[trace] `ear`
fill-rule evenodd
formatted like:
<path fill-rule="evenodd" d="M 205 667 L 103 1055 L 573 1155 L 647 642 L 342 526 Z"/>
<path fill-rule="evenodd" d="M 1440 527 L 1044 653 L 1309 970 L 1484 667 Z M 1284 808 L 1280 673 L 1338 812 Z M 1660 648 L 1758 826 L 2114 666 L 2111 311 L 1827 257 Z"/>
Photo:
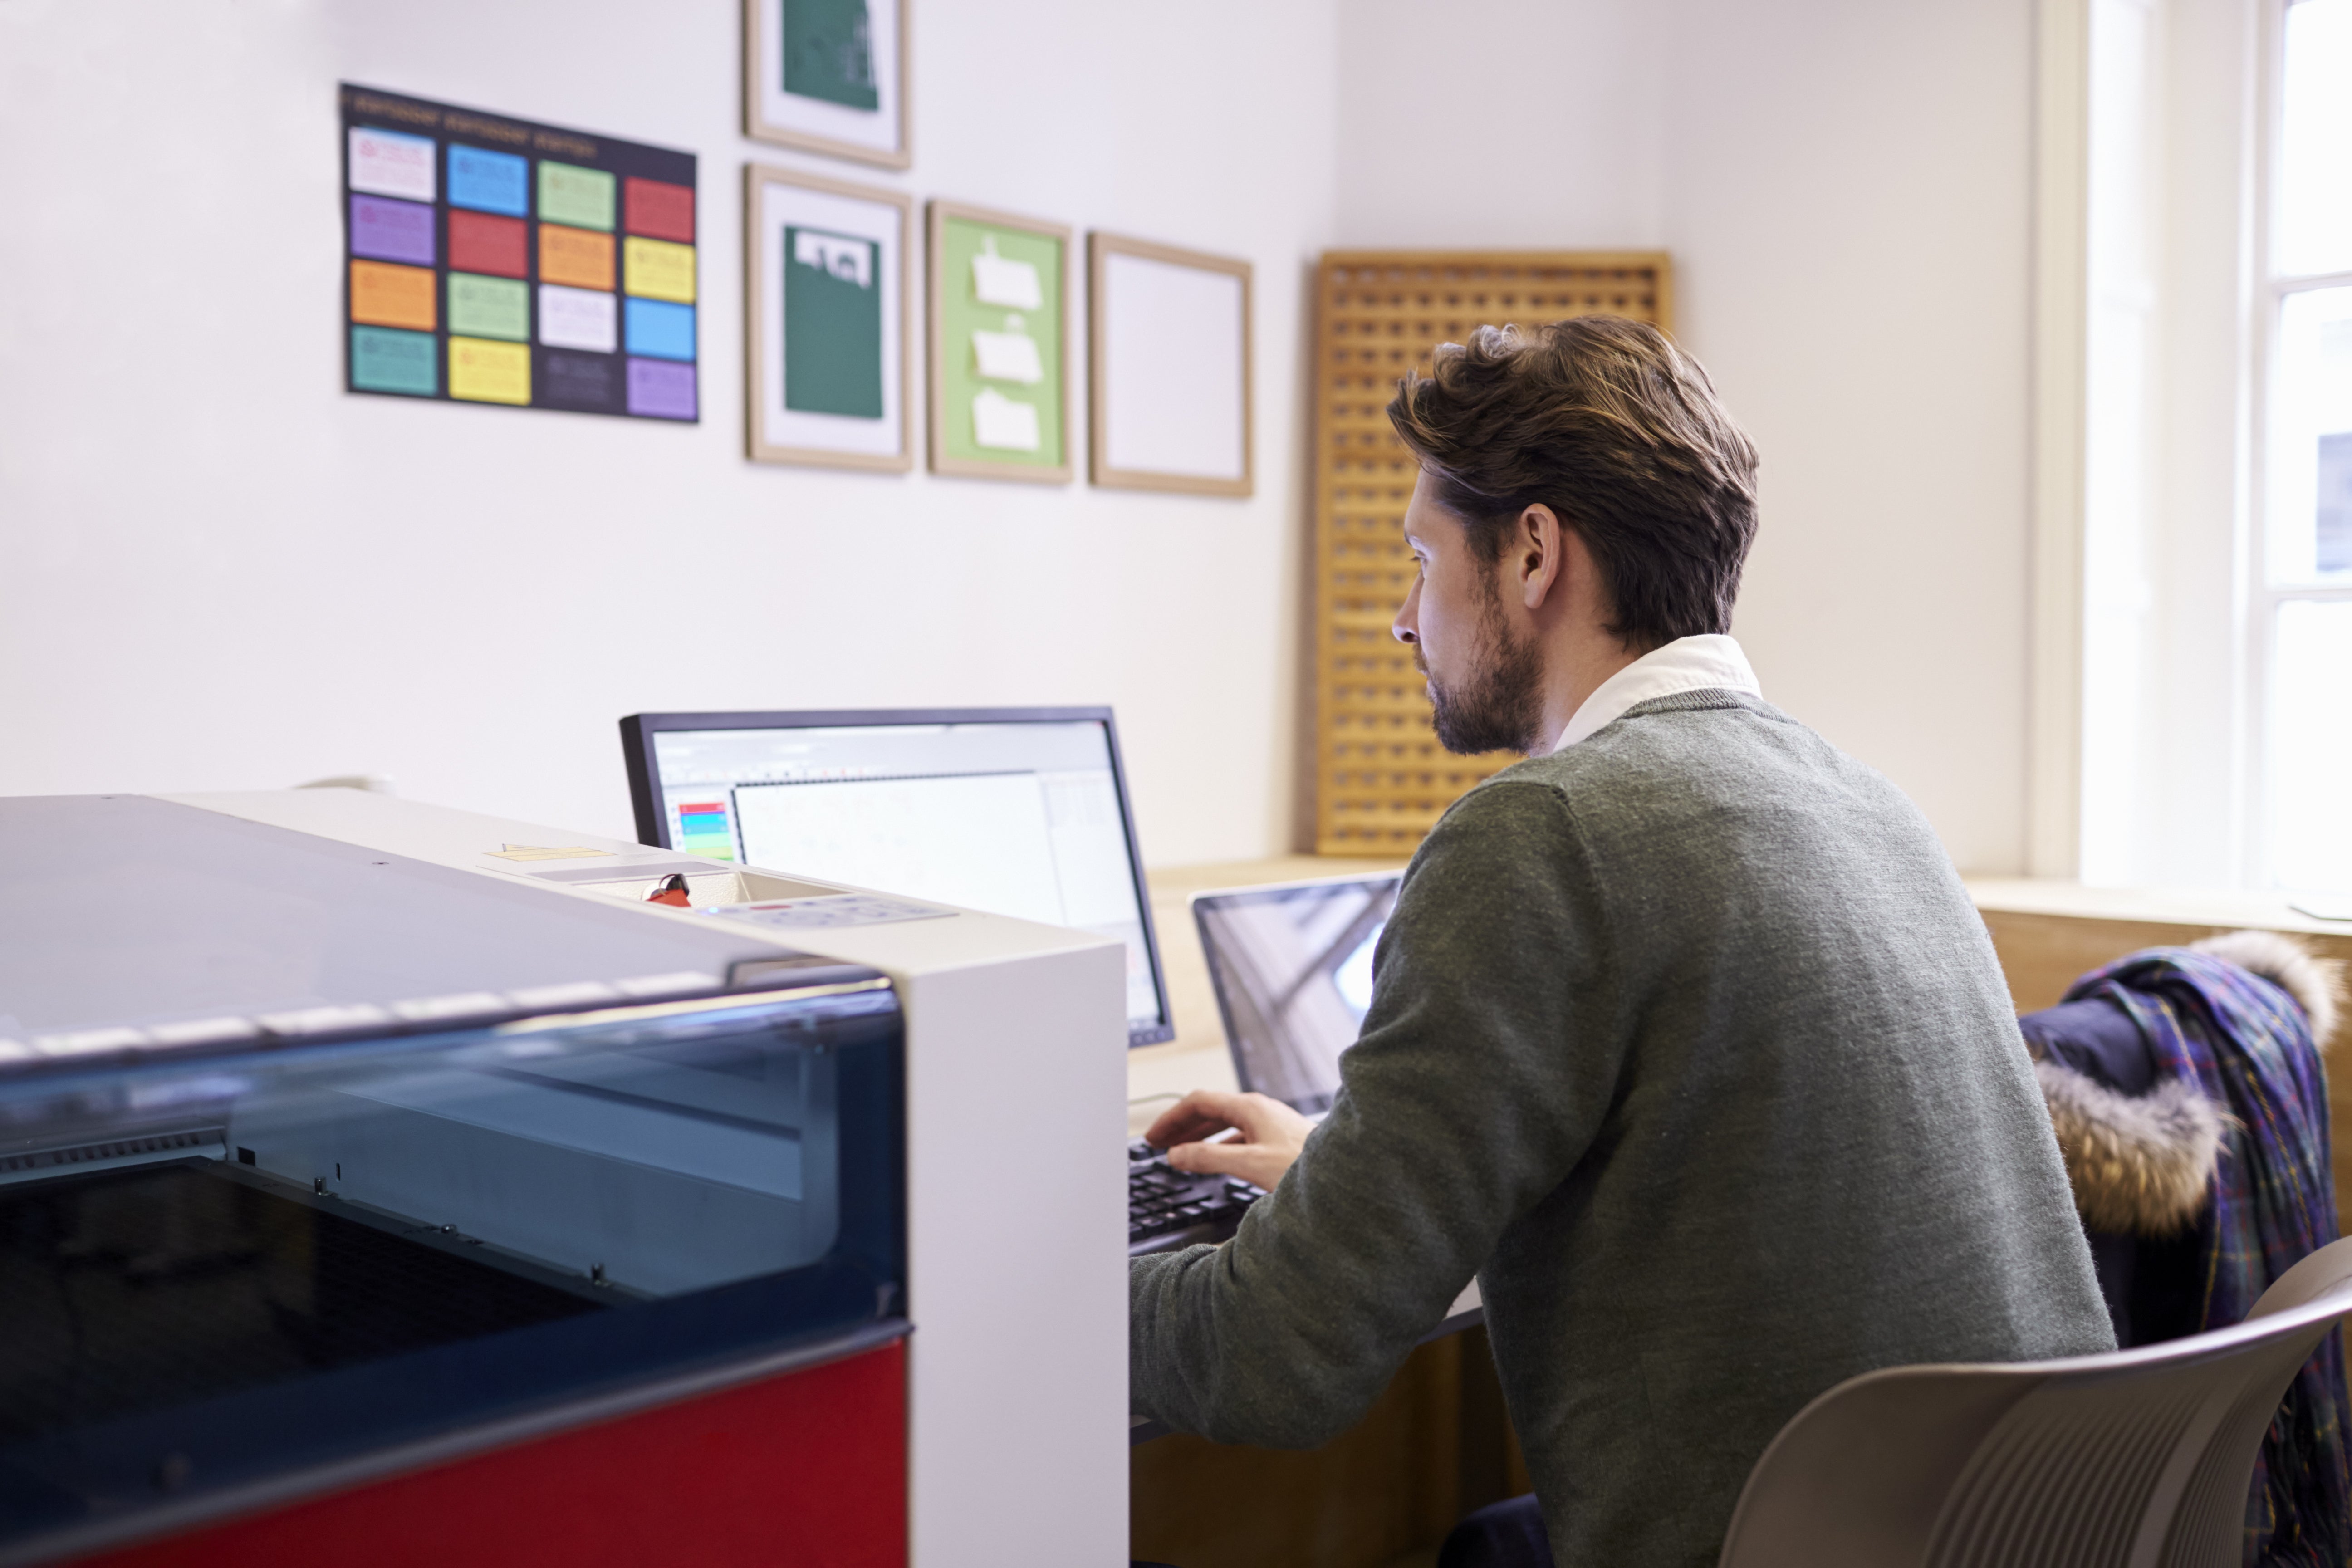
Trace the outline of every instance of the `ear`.
<path fill-rule="evenodd" d="M 1550 507 L 1538 503 L 1526 508 L 1518 517 L 1511 565 L 1517 588 L 1526 607 L 1531 611 L 1541 608 L 1560 579 L 1564 568 L 1565 530 Z"/>

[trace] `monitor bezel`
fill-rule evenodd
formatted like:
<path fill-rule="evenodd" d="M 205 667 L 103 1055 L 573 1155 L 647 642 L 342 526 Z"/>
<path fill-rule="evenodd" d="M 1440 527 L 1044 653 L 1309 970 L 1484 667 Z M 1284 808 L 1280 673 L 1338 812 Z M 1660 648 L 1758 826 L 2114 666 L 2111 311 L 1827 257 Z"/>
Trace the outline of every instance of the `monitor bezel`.
<path fill-rule="evenodd" d="M 620 727 L 637 837 L 640 843 L 674 850 L 656 785 L 655 738 L 661 733 L 714 730 L 801 729 L 989 723 L 1100 722 L 1104 728 L 1160 1024 L 1129 1026 L 1129 1048 L 1171 1041 L 1176 1035 L 1149 888 L 1144 870 L 1114 712 L 1109 706 L 1084 707 L 790 710 L 721 712 L 639 713 L 622 718 Z"/>

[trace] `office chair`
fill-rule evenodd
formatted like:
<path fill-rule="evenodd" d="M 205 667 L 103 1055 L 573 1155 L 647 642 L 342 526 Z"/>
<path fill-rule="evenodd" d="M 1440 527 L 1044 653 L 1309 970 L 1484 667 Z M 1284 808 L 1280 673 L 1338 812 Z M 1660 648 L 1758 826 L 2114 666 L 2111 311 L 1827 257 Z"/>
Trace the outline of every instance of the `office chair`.
<path fill-rule="evenodd" d="M 1735 1512 L 1718 1568 L 2239 1568 L 2253 1460 L 2290 1382 L 2326 1334 L 2352 1311 L 2352 1238 L 2310 1253 L 2270 1287 L 2244 1322 L 2200 1335 L 2106 1354 L 2033 1363 L 1894 1367 L 1852 1379 L 1817 1398 L 1785 1426 L 1750 1474 Z"/>

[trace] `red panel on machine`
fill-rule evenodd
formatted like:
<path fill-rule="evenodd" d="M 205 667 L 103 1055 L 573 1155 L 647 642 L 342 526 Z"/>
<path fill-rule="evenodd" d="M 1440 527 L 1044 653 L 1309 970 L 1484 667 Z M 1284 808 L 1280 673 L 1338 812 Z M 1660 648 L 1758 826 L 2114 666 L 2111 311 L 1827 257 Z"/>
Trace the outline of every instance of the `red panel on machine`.
<path fill-rule="evenodd" d="M 904 1342 L 845 1360 L 545 1437 L 81 1561 L 86 1568 L 256 1568 L 286 1563 L 312 1568 L 509 1568 L 543 1563 L 572 1568 L 639 1568 L 664 1563 L 710 1568 L 904 1568 L 908 1556 Z"/>

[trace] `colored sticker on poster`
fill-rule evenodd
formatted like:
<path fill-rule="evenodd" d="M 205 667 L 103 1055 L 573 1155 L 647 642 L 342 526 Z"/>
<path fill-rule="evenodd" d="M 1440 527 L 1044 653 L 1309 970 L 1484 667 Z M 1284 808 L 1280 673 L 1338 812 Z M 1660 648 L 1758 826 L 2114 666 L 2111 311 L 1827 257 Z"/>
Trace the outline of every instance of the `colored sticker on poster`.
<path fill-rule="evenodd" d="M 696 312 L 694 307 L 643 299 L 627 299 L 625 309 L 628 353 L 689 362 L 696 358 Z"/>
<path fill-rule="evenodd" d="M 614 289 L 614 265 L 612 237 L 608 235 L 543 223 L 539 229 L 539 277 L 544 281 L 607 291 Z"/>
<path fill-rule="evenodd" d="M 624 249 L 625 291 L 629 295 L 689 304 L 696 302 L 696 259 L 694 247 L 632 236 L 626 239 Z"/>
<path fill-rule="evenodd" d="M 540 286 L 540 342 L 551 346 L 609 353 L 618 346 L 614 294 L 551 284 Z"/>
<path fill-rule="evenodd" d="M 353 257 L 431 267 L 436 259 L 436 212 L 430 205 L 353 194 L 350 200 L 350 249 Z"/>
<path fill-rule="evenodd" d="M 366 391 L 431 398 L 440 390 L 436 362 L 437 342 L 432 334 L 355 325 L 351 331 L 352 376 L 355 385 Z"/>
<path fill-rule="evenodd" d="M 448 341 L 450 396 L 456 399 L 527 405 L 530 401 L 530 357 L 528 348 L 519 343 L 493 342 L 452 335 Z"/>
<path fill-rule="evenodd" d="M 374 194 L 428 203 L 435 199 L 437 143 L 431 138 L 369 125 L 348 126 L 347 188 L 353 192 Z"/>
<path fill-rule="evenodd" d="M 695 321 L 697 156 L 689 153 L 346 84 L 339 89 L 344 167 L 346 388 L 353 393 L 684 421 L 699 418 L 698 348 Z"/>
<path fill-rule="evenodd" d="M 522 342 L 528 339 L 530 318 L 529 286 L 516 279 L 452 272 L 447 279 L 447 323 L 450 333 Z"/>

